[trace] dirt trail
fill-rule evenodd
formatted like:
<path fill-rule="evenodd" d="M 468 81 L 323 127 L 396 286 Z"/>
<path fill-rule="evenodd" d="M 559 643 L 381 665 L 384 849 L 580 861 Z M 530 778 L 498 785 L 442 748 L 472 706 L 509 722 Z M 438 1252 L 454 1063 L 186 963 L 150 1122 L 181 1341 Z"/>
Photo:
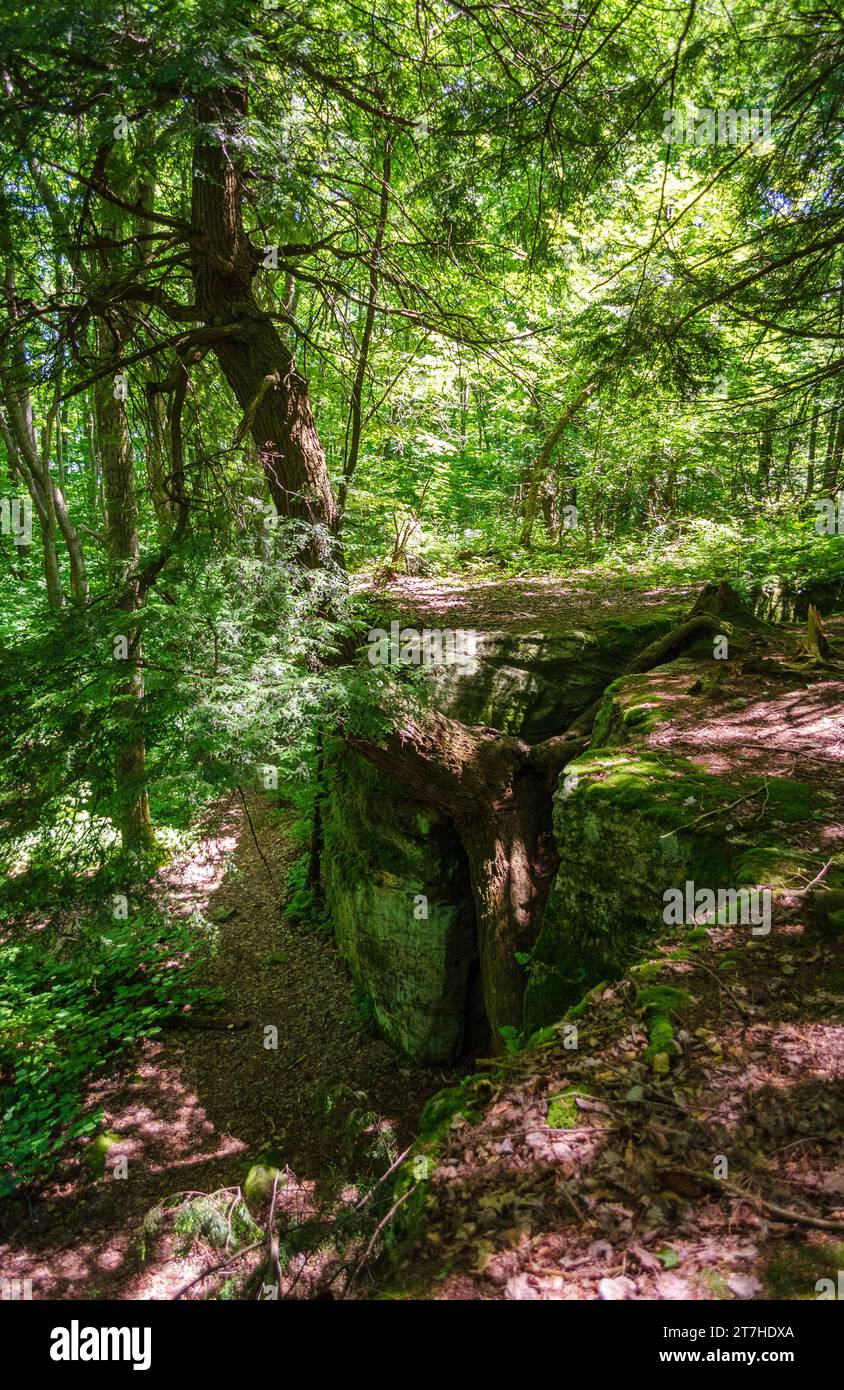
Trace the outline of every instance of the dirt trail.
<path fill-rule="evenodd" d="M 210 831 L 193 852 L 162 870 L 160 886 L 174 911 L 187 914 L 197 909 L 219 922 L 219 947 L 205 980 L 225 990 L 224 1014 L 250 1020 L 247 1028 L 229 1031 L 168 1031 L 131 1053 L 121 1070 L 98 1078 L 89 1088 L 88 1105 L 105 1111 L 104 1128 L 122 1137 L 112 1152 L 128 1159 L 126 1180 L 93 1179 L 77 1148 L 63 1159 L 53 1181 L 31 1200 L 19 1195 L 4 1204 L 0 1270 L 6 1278 L 31 1278 L 34 1298 L 168 1298 L 202 1267 L 201 1257 L 182 1259 L 168 1235 L 139 1259 L 137 1238 L 145 1215 L 160 1199 L 179 1191 L 206 1191 L 241 1182 L 253 1158 L 268 1143 L 277 1147 L 300 1180 L 313 1182 L 326 1174 L 335 1156 L 331 1132 L 314 1124 L 314 1094 L 319 1083 L 329 1081 L 366 1093 L 370 1107 L 392 1127 L 402 1148 L 412 1139 L 420 1110 L 430 1094 L 458 1079 L 463 1069 L 418 1071 L 404 1064 L 381 1040 L 366 1032 L 355 1013 L 352 986 L 324 929 L 296 924 L 275 905 L 295 854 L 290 833 L 290 813 L 270 812 L 261 796 L 246 794 L 255 833 L 276 885 L 272 886 L 239 797 L 217 811 Z M 278 1028 L 278 1050 L 263 1047 L 265 1026 Z"/>

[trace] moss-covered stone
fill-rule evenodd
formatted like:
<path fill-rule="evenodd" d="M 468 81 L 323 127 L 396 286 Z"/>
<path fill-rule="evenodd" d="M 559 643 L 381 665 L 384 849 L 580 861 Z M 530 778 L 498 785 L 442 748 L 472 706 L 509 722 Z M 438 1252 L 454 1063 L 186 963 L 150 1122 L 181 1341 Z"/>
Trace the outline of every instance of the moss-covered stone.
<path fill-rule="evenodd" d="M 455 665 L 432 668 L 429 676 L 434 686 L 436 706 L 446 714 L 470 724 L 486 724 L 534 743 L 557 733 L 597 699 L 627 661 L 671 628 L 678 614 L 665 608 L 630 614 L 622 619 L 599 616 L 589 628 L 564 628 L 554 633 L 479 632 L 476 661 L 466 666 Z"/>
<path fill-rule="evenodd" d="M 277 1183 L 277 1190 L 282 1190 L 288 1181 L 278 1168 L 258 1163 L 251 1167 L 243 1184 L 242 1190 L 245 1203 L 253 1216 L 264 1215 L 272 1199 L 272 1193 Z"/>
<path fill-rule="evenodd" d="M 429 1099 L 422 1112 L 419 1123 L 419 1136 L 427 1153 L 436 1147 L 446 1133 L 456 1116 L 461 1115 L 470 1123 L 475 1123 L 479 1120 L 484 1106 L 489 1100 L 493 1091 L 493 1082 L 484 1072 L 466 1076 L 457 1086 L 441 1090 Z"/>
<path fill-rule="evenodd" d="M 790 825 L 810 821 L 813 805 L 811 788 L 794 779 L 714 775 L 692 761 L 648 748 L 592 747 L 566 769 L 578 777 L 559 787 L 554 800 L 554 831 L 561 859 L 536 945 L 525 1000 L 525 1028 L 532 1032 L 559 1017 L 599 978 L 618 978 L 640 950 L 666 932 L 665 893 L 689 882 L 712 890 L 783 884 L 802 861 L 786 842 Z M 742 797 L 756 798 L 763 815 L 754 820 L 754 833 L 764 841 L 761 848 L 749 852 L 740 822 L 724 811 Z"/>
<path fill-rule="evenodd" d="M 327 740 L 325 758 L 327 794 L 324 804 L 323 886 L 339 949 L 360 989 L 372 1000 L 376 1025 L 385 1037 L 418 1064 L 451 1063 L 466 1045 L 487 1046 L 487 1028 L 480 991 L 475 924 L 465 857 L 452 823 L 413 800 L 402 785 L 375 769 L 336 740 Z M 407 678 L 421 701 L 466 724 L 487 724 L 533 743 L 559 732 L 590 705 L 629 659 L 676 624 L 684 599 L 678 595 L 615 616 L 597 611 L 587 627 L 555 623 L 553 631 L 530 631 L 530 614 L 512 623 L 515 630 L 477 632 L 476 655 L 470 662 L 407 668 Z M 378 620 L 387 627 L 394 616 L 408 626 L 432 627 L 431 618 L 384 612 Z"/>
<path fill-rule="evenodd" d="M 323 887 L 339 950 L 360 990 L 371 1000 L 376 1025 L 384 1036 L 418 1064 L 447 1064 L 458 1055 L 472 1030 L 483 1033 L 483 1013 L 477 981 L 477 945 L 465 858 L 452 823 L 411 800 L 404 788 L 335 741 L 326 748 L 326 764 L 331 791 L 324 810 Z"/>
<path fill-rule="evenodd" d="M 121 1142 L 122 1136 L 116 1132 L 108 1131 L 97 1135 L 87 1147 L 84 1156 L 84 1162 L 93 1176 L 98 1179 L 104 1177 L 109 1153 L 117 1145 Z"/>
<path fill-rule="evenodd" d="M 632 737 L 649 733 L 673 716 L 678 702 L 687 700 L 701 684 L 696 663 L 686 659 L 674 661 L 670 666 L 639 675 L 622 676 L 610 684 L 604 691 L 593 729 L 592 742 L 595 747 L 611 747 L 629 742 Z"/>
<path fill-rule="evenodd" d="M 548 1126 L 552 1129 L 563 1130 L 577 1128 L 580 1118 L 577 1106 L 577 1095 L 589 1094 L 584 1087 L 576 1088 L 572 1087 L 558 1093 L 550 1098 L 546 1119 Z"/>
<path fill-rule="evenodd" d="M 686 990 L 668 985 L 653 985 L 639 990 L 636 999 L 636 1007 L 649 1013 L 679 1015 L 687 1009 L 691 1002 L 691 997 Z"/>

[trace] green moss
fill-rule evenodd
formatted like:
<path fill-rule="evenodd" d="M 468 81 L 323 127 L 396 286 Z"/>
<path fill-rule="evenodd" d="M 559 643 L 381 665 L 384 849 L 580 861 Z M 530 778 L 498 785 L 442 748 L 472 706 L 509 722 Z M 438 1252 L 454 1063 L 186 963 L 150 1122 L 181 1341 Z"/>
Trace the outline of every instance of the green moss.
<path fill-rule="evenodd" d="M 411 799 L 406 789 L 384 774 L 375 771 L 335 740 L 326 744 L 326 778 L 331 788 L 324 800 L 325 851 L 322 857 L 323 888 L 338 950 L 358 990 L 354 1026 L 374 1027 L 396 1048 L 418 1064 L 449 1065 L 460 1052 L 464 1039 L 467 982 L 478 950 L 465 858 L 453 823 L 444 815 L 433 815 Z"/>
<path fill-rule="evenodd" d="M 528 1035 L 561 1018 L 578 1018 L 588 1008 L 590 1001 L 588 992 L 599 982 L 617 978 L 619 972 L 611 970 L 611 963 L 602 952 L 579 947 L 555 932 L 542 930 L 534 950 L 534 960 L 525 994 L 524 1007 L 524 1028 Z"/>
<path fill-rule="evenodd" d="M 84 1161 L 94 1177 L 101 1178 L 105 1175 L 107 1157 L 111 1149 L 121 1141 L 122 1136 L 115 1132 L 104 1132 L 99 1135 L 87 1146 L 84 1156 Z"/>
<path fill-rule="evenodd" d="M 668 985 L 652 985 L 638 991 L 636 1001 L 637 1008 L 649 1015 L 649 1044 L 645 1053 L 645 1058 L 653 1064 L 656 1071 L 667 1072 L 670 1064 L 670 1058 L 676 1051 L 674 1028 L 669 1015 L 677 1016 L 686 1010 L 693 1001 L 687 991 Z"/>
<path fill-rule="evenodd" d="M 674 1051 L 674 1029 L 669 1018 L 664 1015 L 658 1015 L 649 1023 L 649 1045 L 645 1053 L 646 1058 L 652 1062 L 659 1054 L 669 1054 Z"/>
<path fill-rule="evenodd" d="M 775 889 L 795 884 L 806 873 L 811 880 L 816 871 L 813 857 L 782 847 L 758 846 L 744 852 L 736 862 L 735 871 L 735 880 L 738 884 L 751 886 L 756 885 L 765 886 Z"/>
<path fill-rule="evenodd" d="M 707 1269 L 701 1272 L 701 1281 L 706 1289 L 717 1299 L 730 1299 L 732 1296 L 729 1289 L 726 1276 L 718 1270 Z"/>
<path fill-rule="evenodd" d="M 619 677 L 605 690 L 593 728 L 592 741 L 596 747 L 606 747 L 616 743 L 627 743 L 651 732 L 661 723 L 673 716 L 673 704 L 661 698 L 666 679 L 676 684 L 677 676 L 667 677 L 663 671 Z M 687 694 L 691 682 L 687 678 L 685 688 Z"/>
<path fill-rule="evenodd" d="M 763 1277 L 763 1296 L 770 1299 L 787 1300 L 813 1300 L 819 1298 L 815 1284 L 822 1278 L 832 1279 L 837 1288 L 838 1271 L 844 1268 L 844 1243 L 828 1242 L 811 1242 L 791 1240 L 779 1248 L 766 1267 Z"/>
<path fill-rule="evenodd" d="M 637 1008 L 644 1011 L 662 1014 L 680 1014 L 688 1008 L 692 1001 L 690 994 L 686 990 L 668 985 L 652 985 L 638 991 L 636 999 Z"/>
<path fill-rule="evenodd" d="M 554 1026 L 549 1026 L 542 1029 L 538 1030 L 528 1038 L 527 1044 L 527 1048 L 540 1047 L 545 1046 L 557 1040 L 557 1035 Z"/>
<path fill-rule="evenodd" d="M 793 779 L 717 777 L 688 759 L 624 749 L 593 747 L 570 764 L 580 779 L 576 787 L 554 798 L 554 832 L 560 852 L 560 864 L 536 944 L 524 1001 L 524 1024 L 529 1034 L 561 1017 L 597 979 L 619 979 L 638 952 L 664 934 L 665 891 L 689 881 L 718 888 L 768 880 L 772 859 L 751 858 L 725 808 L 742 796 L 758 796 L 758 807 L 770 822 L 786 823 L 809 814 L 809 788 Z M 684 938 L 676 958 L 708 937 L 701 926 Z M 639 979 L 655 978 L 662 966 L 651 962 Z M 789 852 L 774 845 L 769 847 L 774 860 Z"/>
<path fill-rule="evenodd" d="M 591 1094 L 585 1087 L 569 1088 L 556 1094 L 550 1098 L 546 1118 L 546 1122 L 551 1129 L 562 1130 L 577 1128 L 579 1119 L 579 1113 L 576 1102 L 577 1095 Z"/>
<path fill-rule="evenodd" d="M 844 934 L 844 908 L 829 914 L 828 919 L 829 928 L 832 935 L 838 936 Z"/>
<path fill-rule="evenodd" d="M 480 1119 L 483 1106 L 491 1097 L 493 1086 L 489 1077 L 484 1072 L 465 1077 L 458 1086 L 441 1090 L 429 1099 L 422 1112 L 419 1123 L 419 1133 L 427 1151 L 444 1137 L 454 1117 L 460 1113 L 472 1124 Z"/>
<path fill-rule="evenodd" d="M 385 1242 L 385 1253 L 391 1262 L 399 1261 L 406 1247 L 423 1236 L 427 1225 L 428 1180 L 436 1164 L 438 1154 L 447 1138 L 452 1121 L 460 1114 L 471 1125 L 479 1121 L 494 1092 L 493 1082 L 484 1072 L 466 1076 L 458 1086 L 441 1090 L 429 1099 L 422 1112 L 419 1122 L 419 1136 L 411 1154 L 392 1177 L 387 1199 L 392 1203 L 403 1197 L 401 1208 L 391 1223 Z M 414 1296 L 404 1290 L 394 1289 L 386 1297 L 403 1297 Z M 436 1275 L 426 1276 L 424 1288 L 429 1288 Z"/>
<path fill-rule="evenodd" d="M 271 1201 L 274 1185 L 278 1182 L 278 1191 L 286 1186 L 287 1180 L 277 1168 L 256 1164 L 250 1168 L 242 1188 L 244 1199 L 251 1213 L 257 1216 L 263 1214 Z"/>
<path fill-rule="evenodd" d="M 631 967 L 628 973 L 634 981 L 638 982 L 656 979 L 662 972 L 665 967 L 665 962 L 655 960 L 642 963 Z"/>

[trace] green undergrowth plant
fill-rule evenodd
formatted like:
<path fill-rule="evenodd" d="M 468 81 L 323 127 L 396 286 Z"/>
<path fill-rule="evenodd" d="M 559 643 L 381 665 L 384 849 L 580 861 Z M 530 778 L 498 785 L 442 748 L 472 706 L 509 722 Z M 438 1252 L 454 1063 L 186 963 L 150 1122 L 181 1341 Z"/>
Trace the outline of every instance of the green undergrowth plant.
<path fill-rule="evenodd" d="M 636 1007 L 647 1016 L 649 1043 L 645 1055 L 657 1070 L 667 1070 L 669 1058 L 674 1050 L 674 1026 L 672 1020 L 685 1011 L 692 1002 L 689 993 L 683 989 L 668 985 L 648 985 L 637 992 Z"/>
<path fill-rule="evenodd" d="M 364 989 L 354 984 L 350 1005 L 341 1016 L 341 1021 L 348 1024 L 360 1033 L 374 1035 L 377 1031 L 377 1020 L 374 1002 L 371 995 Z"/>
<path fill-rule="evenodd" d="M 208 936 L 195 921 L 179 922 L 149 908 L 127 922 L 93 920 L 84 926 L 72 955 L 66 958 L 46 950 L 40 940 L 7 941 L 0 949 L 0 1195 L 8 1193 L 18 1185 L 47 1177 L 62 1149 L 73 1140 L 96 1133 L 103 1116 L 85 1109 L 84 1096 L 86 1081 L 103 1066 L 146 1037 L 154 1036 L 177 1012 L 216 1004 L 219 993 L 202 985 L 198 978 L 209 948 Z"/>

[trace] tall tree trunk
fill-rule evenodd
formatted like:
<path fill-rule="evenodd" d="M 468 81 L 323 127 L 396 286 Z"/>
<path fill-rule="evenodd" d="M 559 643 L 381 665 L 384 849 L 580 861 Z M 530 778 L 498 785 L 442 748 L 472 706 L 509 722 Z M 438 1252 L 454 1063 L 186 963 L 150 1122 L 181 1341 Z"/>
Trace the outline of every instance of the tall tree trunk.
<path fill-rule="evenodd" d="M 546 439 L 532 466 L 531 480 L 525 507 L 524 520 L 520 538 L 520 546 L 529 547 L 533 528 L 539 508 L 542 486 L 547 468 L 554 450 L 565 429 L 596 388 L 596 383 L 590 383 L 580 390 L 564 410 L 553 429 Z"/>
<path fill-rule="evenodd" d="M 774 448 L 775 412 L 769 412 L 763 422 L 760 432 L 758 458 L 758 479 L 759 493 L 764 500 L 771 496 L 771 472 L 773 461 Z"/>
<path fill-rule="evenodd" d="M 382 164 L 378 219 L 370 257 L 367 300 L 364 324 L 358 351 L 355 374 L 351 394 L 347 432 L 348 446 L 345 458 L 343 476 L 338 489 L 338 508 L 340 524 L 344 515 L 349 488 L 357 467 L 362 429 L 363 388 L 365 381 L 376 309 L 380 260 L 386 227 L 389 203 L 391 168 L 391 143 L 388 136 Z"/>
<path fill-rule="evenodd" d="M 546 530 L 550 538 L 554 541 L 559 540 L 561 535 L 561 525 L 558 504 L 557 489 L 551 480 L 546 479 L 541 487 L 540 503 Z"/>
<path fill-rule="evenodd" d="M 837 430 L 842 407 L 840 401 L 834 404 L 831 410 L 828 425 L 825 456 L 822 478 L 822 491 L 828 496 L 831 491 L 831 478 L 833 470 L 833 463 Z"/>
<path fill-rule="evenodd" d="M 113 687 L 116 715 L 124 730 L 113 757 L 120 832 L 125 849 L 149 849 L 154 843 L 148 796 L 145 785 L 146 747 L 140 719 L 144 696 L 141 638 L 135 615 L 140 607 L 138 512 L 131 445 L 124 402 L 116 396 L 111 375 L 98 380 L 94 389 L 100 457 L 108 520 L 107 532 L 109 560 L 119 608 L 126 614 L 127 675 Z M 101 360 L 107 360 L 110 346 L 107 333 L 99 326 L 98 345 Z"/>
<path fill-rule="evenodd" d="M 813 403 L 808 445 L 808 458 L 805 495 L 808 499 L 813 495 L 815 483 L 815 466 L 818 424 L 820 409 L 820 400 L 816 397 Z"/>
<path fill-rule="evenodd" d="M 330 549 L 327 533 L 336 532 L 337 514 L 324 454 L 313 419 L 307 381 L 298 373 L 293 355 L 284 342 L 271 315 L 260 308 L 251 285 L 264 256 L 247 238 L 241 217 L 244 194 L 239 135 L 247 113 L 246 93 L 230 90 L 201 98 L 198 103 L 192 191 L 193 267 L 197 308 L 205 324 L 222 328 L 213 347 L 223 373 L 244 414 L 242 429 L 252 432 L 277 514 L 314 525 L 304 544 L 300 558 L 309 565 L 324 563 Z"/>
<path fill-rule="evenodd" d="M 514 952 L 530 950 L 535 941 L 557 860 L 551 828 L 551 780 L 544 762 L 521 740 L 487 728 L 464 726 L 437 713 L 421 722 L 409 718 L 379 746 L 352 736 L 349 743 L 371 762 L 399 779 L 426 804 L 435 806 L 453 818 L 467 855 L 476 914 L 481 975 L 486 1009 L 493 1036 L 500 1046 L 500 1028 L 507 1026 L 520 1028 L 525 977 Z M 571 753 L 571 747 L 557 756 L 560 767 Z"/>
<path fill-rule="evenodd" d="M 62 535 L 68 551 L 71 593 L 77 603 L 87 602 L 88 586 L 83 547 L 78 533 L 71 519 L 62 488 L 53 481 L 51 469 L 51 454 L 53 438 L 61 439 L 61 370 L 58 376 L 52 406 L 47 412 L 39 446 L 29 385 L 30 373 L 23 338 L 16 334 L 8 346 L 8 361 L 2 368 L 2 385 L 7 427 L 14 438 L 20 475 L 25 481 L 41 523 L 48 597 L 51 606 L 60 607 L 64 602 L 57 546 L 58 532 Z M 0 216 L 0 241 L 6 262 L 4 277 L 5 300 L 10 321 L 15 324 L 20 317 L 9 231 L 5 216 Z M 60 284 L 60 270 L 57 268 L 57 283 Z M 54 199 L 49 205 L 52 214 Z"/>
<path fill-rule="evenodd" d="M 841 462 L 844 449 L 844 404 L 839 406 L 835 433 L 832 448 L 827 457 L 824 481 L 824 489 L 828 496 L 834 496 L 841 482 Z"/>
<path fill-rule="evenodd" d="M 132 850 L 152 848 L 155 844 L 146 785 L 146 746 L 142 723 L 144 688 L 141 635 L 136 616 L 143 603 L 140 579 L 139 507 L 135 484 L 133 455 L 124 397 L 115 384 L 122 352 L 131 334 L 119 312 L 96 322 L 96 349 L 102 371 L 94 386 L 94 409 L 107 523 L 106 532 L 109 565 L 118 608 L 127 616 L 123 635 L 128 646 L 125 656 L 115 653 L 118 664 L 125 663 L 127 674 L 113 685 L 114 712 L 122 730 L 113 755 L 118 820 L 123 847 Z M 118 277 L 121 267 L 115 247 L 124 233 L 122 215 L 112 208 L 101 230 L 104 241 L 99 253 L 102 271 Z M 128 168 L 118 166 L 113 174 L 118 187 L 127 190 L 132 180 Z"/>
<path fill-rule="evenodd" d="M 52 608 L 61 608 L 64 603 L 57 544 L 57 526 L 54 506 L 43 484 L 39 469 L 32 469 L 33 460 L 22 439 L 22 423 L 14 395 L 10 396 L 10 388 L 7 382 L 4 394 L 4 405 L 0 405 L 0 435 L 3 439 L 9 456 L 11 470 L 23 481 L 39 519 L 42 542 L 42 553 L 48 605 Z"/>

